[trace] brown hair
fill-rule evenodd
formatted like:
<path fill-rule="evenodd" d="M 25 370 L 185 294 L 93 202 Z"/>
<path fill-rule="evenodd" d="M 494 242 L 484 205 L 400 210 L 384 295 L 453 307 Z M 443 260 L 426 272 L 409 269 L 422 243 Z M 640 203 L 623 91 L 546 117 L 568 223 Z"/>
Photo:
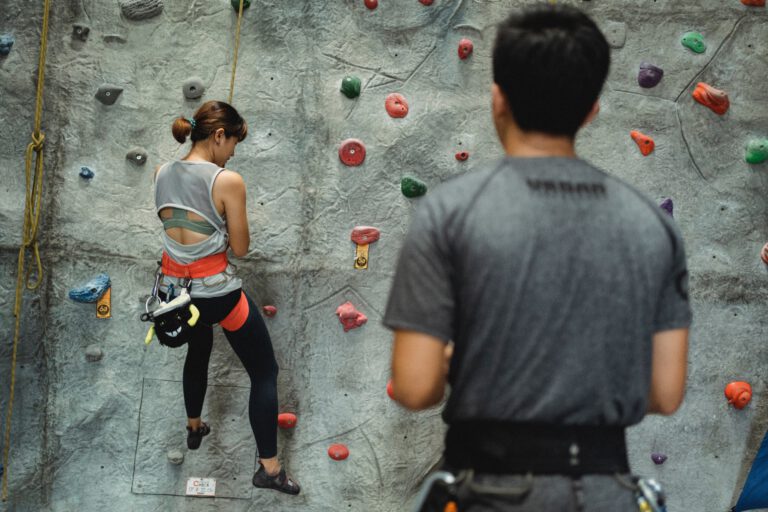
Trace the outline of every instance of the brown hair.
<path fill-rule="evenodd" d="M 246 138 L 248 130 L 247 124 L 234 107 L 224 102 L 216 101 L 208 101 L 201 106 L 193 116 L 194 128 L 190 119 L 182 117 L 175 119 L 172 128 L 173 137 L 180 143 L 184 144 L 189 136 L 193 143 L 206 139 L 218 129 L 223 127 L 226 137 L 237 136 L 239 143 Z"/>

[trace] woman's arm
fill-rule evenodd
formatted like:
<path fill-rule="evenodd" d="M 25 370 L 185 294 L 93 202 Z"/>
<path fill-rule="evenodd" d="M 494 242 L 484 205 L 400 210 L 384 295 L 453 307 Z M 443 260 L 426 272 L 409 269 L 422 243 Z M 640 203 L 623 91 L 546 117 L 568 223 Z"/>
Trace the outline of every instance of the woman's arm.
<path fill-rule="evenodd" d="M 250 241 L 246 208 L 246 188 L 243 178 L 236 172 L 225 170 L 216 178 L 216 195 L 220 197 L 223 203 L 229 237 L 229 244 L 235 256 L 241 257 L 247 254 Z"/>

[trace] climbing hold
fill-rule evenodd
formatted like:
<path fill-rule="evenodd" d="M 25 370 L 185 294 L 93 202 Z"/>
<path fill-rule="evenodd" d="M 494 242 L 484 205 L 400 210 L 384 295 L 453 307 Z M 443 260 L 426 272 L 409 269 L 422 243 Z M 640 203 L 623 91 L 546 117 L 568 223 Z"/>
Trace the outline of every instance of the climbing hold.
<path fill-rule="evenodd" d="M 348 139 L 343 141 L 339 149 L 339 158 L 346 166 L 359 166 L 365 161 L 366 151 L 364 144 L 359 139 Z"/>
<path fill-rule="evenodd" d="M 94 171 L 89 168 L 90 167 L 83 166 L 82 168 L 81 166 L 79 173 L 80 177 L 84 178 L 84 179 L 88 180 L 92 179 L 95 175 Z"/>
<path fill-rule="evenodd" d="M 240 0 L 231 0 L 231 4 L 234 10 L 238 12 L 239 14 L 240 4 Z M 243 10 L 245 10 L 249 8 L 251 4 L 251 0 L 243 0 Z"/>
<path fill-rule="evenodd" d="M 341 83 L 340 90 L 345 96 L 351 99 L 358 97 L 360 95 L 362 83 L 360 78 L 355 76 L 345 76 Z"/>
<path fill-rule="evenodd" d="M 603 32 L 609 45 L 613 48 L 620 48 L 624 46 L 626 41 L 626 35 L 627 31 L 625 22 L 607 21 L 603 28 Z"/>
<path fill-rule="evenodd" d="M 184 453 L 178 449 L 174 449 L 167 452 L 167 460 L 172 464 L 177 465 L 181 465 L 184 460 Z"/>
<path fill-rule="evenodd" d="M 401 190 L 404 195 L 409 198 L 419 197 L 427 193 L 427 185 L 423 182 L 415 178 L 406 176 L 402 178 L 401 183 Z"/>
<path fill-rule="evenodd" d="M 661 68 L 646 62 L 641 62 L 638 77 L 638 84 L 644 88 L 651 88 L 656 86 L 662 79 L 664 72 Z"/>
<path fill-rule="evenodd" d="M 295 414 L 291 413 L 282 413 L 278 415 L 278 426 L 281 428 L 286 429 L 295 427 L 297 422 L 297 418 Z"/>
<path fill-rule="evenodd" d="M 131 163 L 137 166 L 142 166 L 147 162 L 148 156 L 147 152 L 143 148 L 137 147 L 130 150 L 126 155 L 126 159 Z"/>
<path fill-rule="evenodd" d="M 265 315 L 269 317 L 274 317 L 277 313 L 277 308 L 273 305 L 264 305 L 262 309 Z"/>
<path fill-rule="evenodd" d="M 109 84 L 105 84 L 100 86 L 95 96 L 102 104 L 107 105 L 113 105 L 116 101 L 118 97 L 123 91 L 123 89 L 117 86 Z"/>
<path fill-rule="evenodd" d="M 93 344 L 87 347 L 85 352 L 86 360 L 90 362 L 97 362 L 103 358 L 103 352 L 97 345 Z"/>
<path fill-rule="evenodd" d="M 328 452 L 329 456 L 333 459 L 339 461 L 347 459 L 349 455 L 349 449 L 345 445 L 341 444 L 333 444 L 329 447 Z"/>
<path fill-rule="evenodd" d="M 761 251 L 761 258 L 763 262 L 767 265 L 768 265 L 768 243 L 766 243 L 763 247 Z"/>
<path fill-rule="evenodd" d="M 127 40 L 123 35 L 117 34 L 107 34 L 103 36 L 103 38 L 104 42 L 109 43 L 119 43 L 123 44 L 127 42 Z"/>
<path fill-rule="evenodd" d="M 142 20 L 154 17 L 160 14 L 163 10 L 163 0 L 118 0 L 122 12 L 125 17 L 132 20 Z"/>
<path fill-rule="evenodd" d="M 671 216 L 673 216 L 673 208 L 674 208 L 672 199 L 670 198 L 665 198 L 660 205 L 660 207 L 664 210 Z"/>
<path fill-rule="evenodd" d="M 377 8 L 378 6 L 378 0 L 364 0 L 365 5 L 369 10 L 373 10 Z"/>
<path fill-rule="evenodd" d="M 765 6 L 766 4 L 766 0 L 741 0 L 741 3 L 747 6 Z"/>
<path fill-rule="evenodd" d="M 183 93 L 186 99 L 199 99 L 203 95 L 205 91 L 205 87 L 203 83 L 201 78 L 197 77 L 190 77 L 184 82 L 182 87 Z"/>
<path fill-rule="evenodd" d="M 703 35 L 698 32 L 692 31 L 684 34 L 681 40 L 681 44 L 696 53 L 704 53 L 707 47 L 704 41 Z"/>
<path fill-rule="evenodd" d="M 88 26 L 81 24 L 74 24 L 73 27 L 72 37 L 78 39 L 83 42 L 86 41 L 89 35 L 90 29 Z"/>
<path fill-rule="evenodd" d="M 666 461 L 668 457 L 664 454 L 660 453 L 652 453 L 651 456 L 652 461 L 657 465 L 661 465 L 662 464 Z"/>
<path fill-rule="evenodd" d="M 749 383 L 742 381 L 735 381 L 728 384 L 725 388 L 724 393 L 729 403 L 733 405 L 737 409 L 743 409 L 751 401 L 752 395 L 752 389 Z"/>
<path fill-rule="evenodd" d="M 649 136 L 645 135 L 637 130 L 630 131 L 630 135 L 635 142 L 639 148 L 643 156 L 647 156 L 654 151 L 655 145 L 654 140 Z"/>
<path fill-rule="evenodd" d="M 458 47 L 458 52 L 459 58 L 463 60 L 468 58 L 472 53 L 474 48 L 473 43 L 470 39 L 464 38 L 460 40 Z"/>
<path fill-rule="evenodd" d="M 376 228 L 368 226 L 357 226 L 352 230 L 351 239 L 356 245 L 356 253 L 354 267 L 356 269 L 367 269 L 369 260 L 368 254 L 369 244 L 376 242 L 380 237 L 380 231 Z"/>
<path fill-rule="evenodd" d="M 698 102 L 707 107 L 719 115 L 725 114 L 729 108 L 730 104 L 728 96 L 724 91 L 715 88 L 703 82 L 699 82 L 696 86 L 692 94 L 693 98 Z"/>
<path fill-rule="evenodd" d="M 455 154 L 455 156 L 456 160 L 461 161 L 466 161 L 469 157 L 469 153 L 466 151 L 460 151 Z"/>
<path fill-rule="evenodd" d="M 391 118 L 402 118 L 406 117 L 409 111 L 409 106 L 405 98 L 400 93 L 392 93 L 387 96 L 385 100 L 385 107 Z"/>
<path fill-rule="evenodd" d="M 91 280 L 84 284 L 76 287 L 69 291 L 69 298 L 77 302 L 86 303 L 95 303 L 107 290 L 110 287 L 111 283 L 109 276 L 105 273 L 101 273 L 92 278 Z"/>
<path fill-rule="evenodd" d="M 459 511 L 458 506 L 456 502 L 451 500 L 452 501 L 447 502 L 443 510 L 443 512 L 457 512 Z"/>
<path fill-rule="evenodd" d="M 363 325 L 367 322 L 367 317 L 356 309 L 351 302 L 346 302 L 338 307 L 336 311 L 340 321 L 342 323 L 345 332 L 359 327 Z"/>
<path fill-rule="evenodd" d="M 391 379 L 390 379 L 387 384 L 386 389 L 387 393 L 390 398 L 391 399 L 395 399 L 394 397 L 393 384 Z"/>
<path fill-rule="evenodd" d="M 759 164 L 768 160 L 768 138 L 764 139 L 754 139 L 749 141 L 746 146 L 746 154 L 745 159 L 747 163 L 754 164 Z"/>
<path fill-rule="evenodd" d="M 420 3 L 426 6 L 428 6 L 432 5 L 434 0 L 419 0 Z"/>
<path fill-rule="evenodd" d="M 15 42 L 14 36 L 8 35 L 0 35 L 0 55 L 7 56 L 10 52 L 12 47 Z"/>

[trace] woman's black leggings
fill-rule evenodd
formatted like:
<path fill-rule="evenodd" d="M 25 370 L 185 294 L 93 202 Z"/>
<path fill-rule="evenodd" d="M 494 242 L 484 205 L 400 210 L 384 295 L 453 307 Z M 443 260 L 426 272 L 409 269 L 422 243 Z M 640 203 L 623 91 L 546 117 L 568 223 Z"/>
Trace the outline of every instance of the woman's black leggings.
<path fill-rule="evenodd" d="M 259 457 L 267 459 L 277 456 L 277 384 L 278 366 L 275 358 L 269 333 L 258 309 L 251 299 L 246 295 L 249 308 L 247 320 L 237 331 L 224 330 L 224 334 L 249 375 L 251 383 L 249 406 L 249 418 L 259 452 Z M 220 297 L 208 298 L 193 298 L 193 302 L 199 310 L 201 315 L 188 344 L 188 349 L 183 372 L 183 385 L 185 405 L 188 417 L 193 418 L 200 417 L 207 387 L 208 367 L 213 344 L 213 325 L 222 321 L 232 310 L 240 299 L 241 289 Z"/>

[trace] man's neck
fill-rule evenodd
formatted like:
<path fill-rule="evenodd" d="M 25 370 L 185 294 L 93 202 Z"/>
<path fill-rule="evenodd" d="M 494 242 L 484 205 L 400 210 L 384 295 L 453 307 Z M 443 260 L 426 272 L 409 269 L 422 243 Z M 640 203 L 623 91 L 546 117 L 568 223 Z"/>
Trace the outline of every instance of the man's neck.
<path fill-rule="evenodd" d="M 574 157 L 576 156 L 573 138 L 566 136 L 555 136 L 538 132 L 521 132 L 517 131 L 508 135 L 502 142 L 505 152 L 508 156 L 528 158 L 535 157 Z"/>

